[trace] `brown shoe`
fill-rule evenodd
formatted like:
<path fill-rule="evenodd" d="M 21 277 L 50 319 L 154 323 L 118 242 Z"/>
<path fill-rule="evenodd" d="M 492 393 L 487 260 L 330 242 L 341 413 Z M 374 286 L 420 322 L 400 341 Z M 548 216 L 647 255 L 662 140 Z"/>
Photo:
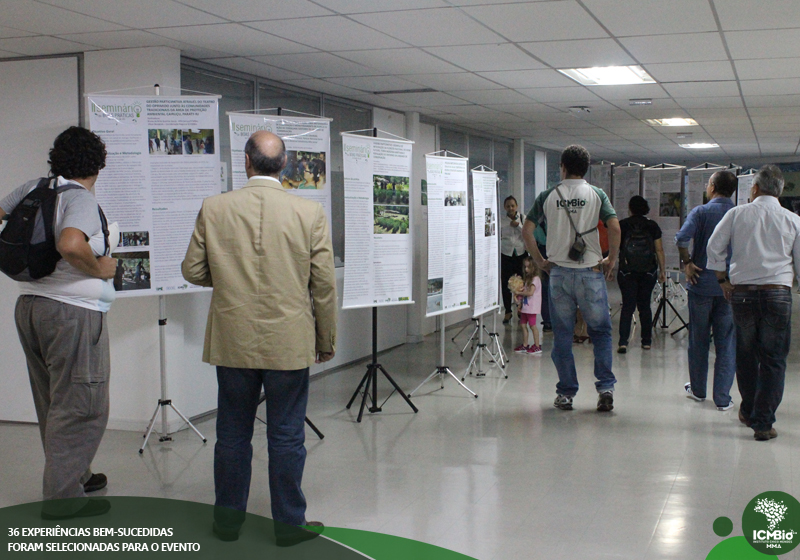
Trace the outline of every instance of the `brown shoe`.
<path fill-rule="evenodd" d="M 317 538 L 323 532 L 324 528 L 323 522 L 311 521 L 305 524 L 306 527 L 312 527 L 316 529 L 311 531 L 298 527 L 292 529 L 294 530 L 286 531 L 285 529 L 276 531 L 276 543 L 278 547 L 287 547 L 294 546 L 303 542 Z"/>
<path fill-rule="evenodd" d="M 738 414 L 739 421 L 748 427 L 751 427 L 751 423 L 750 419 L 746 418 L 743 413 L 740 406 L 740 408 Z"/>
<path fill-rule="evenodd" d="M 777 432 L 774 427 L 767 431 L 754 431 L 754 439 L 757 441 L 768 441 L 769 439 L 773 439 L 777 437 Z"/>

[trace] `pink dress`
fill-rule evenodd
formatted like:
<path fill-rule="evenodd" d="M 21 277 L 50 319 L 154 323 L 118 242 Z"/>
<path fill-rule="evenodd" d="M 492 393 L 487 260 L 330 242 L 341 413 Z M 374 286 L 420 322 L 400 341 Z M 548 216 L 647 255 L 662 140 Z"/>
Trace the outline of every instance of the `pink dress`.
<path fill-rule="evenodd" d="M 535 289 L 533 296 L 523 296 L 522 303 L 519 310 L 521 313 L 538 315 L 541 313 L 542 297 L 542 287 L 540 278 L 534 276 L 533 285 Z"/>

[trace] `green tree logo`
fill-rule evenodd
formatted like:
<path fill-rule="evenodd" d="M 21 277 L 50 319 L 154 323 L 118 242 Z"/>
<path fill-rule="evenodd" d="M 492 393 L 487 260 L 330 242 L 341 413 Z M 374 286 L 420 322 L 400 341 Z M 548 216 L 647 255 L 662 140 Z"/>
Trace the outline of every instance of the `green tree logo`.
<path fill-rule="evenodd" d="M 800 503 L 792 496 L 784 492 L 774 491 L 763 493 L 753 498 L 744 510 L 742 518 L 742 527 L 744 536 L 753 548 L 764 554 L 773 555 L 782 555 L 794 549 L 800 542 L 798 535 L 800 528 Z"/>

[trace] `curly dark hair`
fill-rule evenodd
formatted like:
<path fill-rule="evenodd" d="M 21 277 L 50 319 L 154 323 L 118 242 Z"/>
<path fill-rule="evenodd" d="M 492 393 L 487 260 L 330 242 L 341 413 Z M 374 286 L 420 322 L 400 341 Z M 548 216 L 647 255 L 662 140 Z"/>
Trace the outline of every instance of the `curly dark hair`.
<path fill-rule="evenodd" d="M 85 128 L 76 126 L 71 126 L 57 136 L 49 153 L 49 162 L 52 176 L 61 176 L 66 179 L 87 178 L 98 174 L 105 166 L 107 152 L 104 143 L 99 136 Z"/>
<path fill-rule="evenodd" d="M 584 177 L 588 171 L 591 159 L 588 151 L 583 146 L 577 145 L 570 145 L 565 148 L 561 155 L 560 163 L 565 167 L 567 174 L 574 176 Z"/>

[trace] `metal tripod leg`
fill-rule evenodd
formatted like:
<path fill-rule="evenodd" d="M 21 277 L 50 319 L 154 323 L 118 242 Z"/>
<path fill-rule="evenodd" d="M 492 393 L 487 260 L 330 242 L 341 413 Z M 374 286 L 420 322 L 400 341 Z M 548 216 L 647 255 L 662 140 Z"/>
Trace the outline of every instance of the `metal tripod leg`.
<path fill-rule="evenodd" d="M 168 406 L 189 426 L 204 443 L 207 443 L 207 439 L 202 434 L 192 423 L 189 419 L 180 412 L 174 405 L 171 400 L 162 400 L 160 399 L 146 431 L 143 444 L 139 451 L 141 455 L 145 447 L 154 427 L 155 419 L 161 407 Z M 168 433 L 165 432 L 160 435 L 159 441 L 171 441 L 172 439 Z"/>
<path fill-rule="evenodd" d="M 468 346 L 472 343 L 476 336 L 476 334 L 479 334 L 480 328 L 476 324 L 476 326 L 463 348 L 461 349 L 460 354 L 463 355 L 467 347 Z"/>
<path fill-rule="evenodd" d="M 479 396 L 471 390 L 446 366 L 440 366 L 433 372 L 411 392 L 407 395 L 410 398 L 424 385 L 438 374 L 440 382 L 440 389 L 444 388 L 444 375 L 450 375 L 459 385 L 476 398 Z"/>

